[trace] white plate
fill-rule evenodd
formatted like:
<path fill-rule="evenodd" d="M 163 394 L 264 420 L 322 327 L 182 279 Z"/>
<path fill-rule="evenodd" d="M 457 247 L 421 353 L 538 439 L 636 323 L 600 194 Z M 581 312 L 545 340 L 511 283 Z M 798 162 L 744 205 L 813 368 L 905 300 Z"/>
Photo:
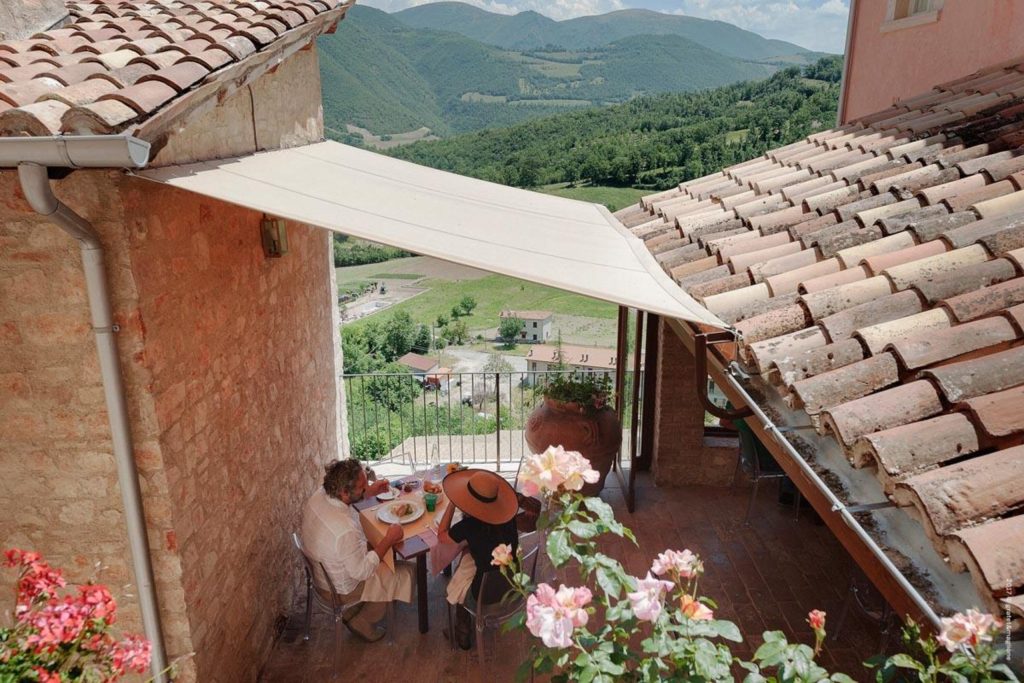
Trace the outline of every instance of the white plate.
<path fill-rule="evenodd" d="M 377 516 L 380 521 L 389 524 L 397 523 L 404 524 L 412 522 L 420 518 L 425 513 L 425 508 L 422 502 L 417 500 L 407 498 L 399 501 L 399 502 L 382 505 L 377 511 Z M 397 507 L 403 504 L 409 504 L 412 508 L 412 512 L 400 518 L 392 512 L 392 508 Z"/>
<path fill-rule="evenodd" d="M 395 499 L 398 496 L 399 492 L 396 488 L 390 487 L 388 490 L 377 494 L 376 498 L 380 501 L 387 501 Z"/>

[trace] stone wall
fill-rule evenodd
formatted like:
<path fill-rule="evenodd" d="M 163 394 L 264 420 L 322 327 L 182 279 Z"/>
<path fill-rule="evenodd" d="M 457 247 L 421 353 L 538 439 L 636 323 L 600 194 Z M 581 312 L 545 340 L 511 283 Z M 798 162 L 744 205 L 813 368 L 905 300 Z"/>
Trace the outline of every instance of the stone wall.
<path fill-rule="evenodd" d="M 169 657 L 196 653 L 180 667 L 180 681 L 253 681 L 273 640 L 275 624 L 289 609 L 300 571 L 290 540 L 304 501 L 320 480 L 323 462 L 339 455 L 339 388 L 335 377 L 336 297 L 331 278 L 331 244 L 328 232 L 301 225 L 288 225 L 290 253 L 279 259 L 264 259 L 259 228 L 261 214 L 114 172 L 78 171 L 54 184 L 58 196 L 94 224 L 107 251 L 107 262 L 132 431 Z M 0 477 L 1 543 L 33 548 L 66 567 L 73 582 L 92 578 L 96 562 L 121 603 L 123 628 L 140 629 L 121 502 L 77 242 L 34 213 L 21 198 L 15 172 L 0 172 Z M 250 140 L 260 149 L 311 142 L 323 135 L 316 51 L 308 48 L 170 137 L 160 153 L 160 163 L 171 164 L 250 152 Z"/>
<path fill-rule="evenodd" d="M 78 243 L 53 224 L 34 213 L 22 197 L 16 172 L 1 172 L 0 181 L 0 342 L 0 493 L 0 537 L 4 546 L 34 549 L 65 570 L 72 583 L 94 578 L 109 585 L 120 606 L 119 626 L 128 632 L 141 629 L 121 500 Z M 132 425 L 135 459 L 140 473 L 152 555 L 168 650 L 172 657 L 192 651 L 181 588 L 181 568 L 172 544 L 174 536 L 147 370 L 142 363 L 143 331 L 119 194 L 120 174 L 97 171 L 78 171 L 53 184 L 58 197 L 92 222 L 106 248 L 106 263 L 115 319 L 120 328 L 117 338 Z"/>
<path fill-rule="evenodd" d="M 731 483 L 738 456 L 738 442 L 706 437 L 704 422 L 705 410 L 697 395 L 694 357 L 668 325 L 662 320 L 658 328 L 658 359 L 655 400 L 655 413 L 652 470 L 656 484 L 660 486 L 679 486 L 691 484 L 723 486 Z"/>
<path fill-rule="evenodd" d="M 288 225 L 289 253 L 281 258 L 265 259 L 260 238 L 260 213 L 140 180 L 128 180 L 125 193 L 134 274 L 138 284 L 140 313 L 145 325 L 144 363 L 151 372 L 160 443 L 172 504 L 176 546 L 183 564 L 183 584 L 199 678 L 203 681 L 252 680 L 272 641 L 275 618 L 286 613 L 299 580 L 290 534 L 297 527 L 302 504 L 318 483 L 325 460 L 337 457 L 336 407 L 333 340 L 328 292 L 330 277 L 328 244 L 322 230 L 293 224 Z"/>
<path fill-rule="evenodd" d="M 187 126 L 170 134 L 166 143 L 150 163 L 151 167 L 179 164 L 244 155 L 257 151 L 297 146 L 321 140 L 323 136 L 323 121 L 318 58 L 316 50 L 311 47 L 300 51 L 252 84 L 229 97 L 212 110 L 189 122 Z"/>

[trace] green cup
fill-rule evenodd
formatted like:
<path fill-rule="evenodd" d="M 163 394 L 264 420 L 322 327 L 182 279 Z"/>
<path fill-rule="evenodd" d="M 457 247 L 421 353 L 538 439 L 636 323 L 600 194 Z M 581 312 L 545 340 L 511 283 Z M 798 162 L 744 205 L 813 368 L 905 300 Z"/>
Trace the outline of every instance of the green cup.
<path fill-rule="evenodd" d="M 438 498 L 438 494 L 429 492 L 424 494 L 424 501 L 426 508 L 427 512 L 434 512 Z"/>

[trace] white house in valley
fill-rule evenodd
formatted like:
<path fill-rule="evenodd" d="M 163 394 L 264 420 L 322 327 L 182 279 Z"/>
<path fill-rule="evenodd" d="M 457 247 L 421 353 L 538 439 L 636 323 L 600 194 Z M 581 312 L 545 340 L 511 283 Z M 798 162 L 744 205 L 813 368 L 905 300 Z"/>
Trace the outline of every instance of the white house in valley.
<path fill-rule="evenodd" d="M 614 379 L 617 353 L 615 348 L 589 347 L 562 344 L 561 349 L 561 364 L 568 370 L 572 370 L 578 374 L 600 374 L 610 379 Z M 559 349 L 558 345 L 539 344 L 530 349 L 526 356 L 527 370 L 531 372 L 543 372 L 555 370 L 559 364 Z M 626 367 L 631 367 L 631 360 Z"/>
<path fill-rule="evenodd" d="M 518 337 L 519 341 L 534 343 L 543 343 L 551 338 L 552 321 L 553 315 L 552 311 L 534 310 L 505 310 L 500 313 L 500 318 L 518 318 L 522 323 Z"/>

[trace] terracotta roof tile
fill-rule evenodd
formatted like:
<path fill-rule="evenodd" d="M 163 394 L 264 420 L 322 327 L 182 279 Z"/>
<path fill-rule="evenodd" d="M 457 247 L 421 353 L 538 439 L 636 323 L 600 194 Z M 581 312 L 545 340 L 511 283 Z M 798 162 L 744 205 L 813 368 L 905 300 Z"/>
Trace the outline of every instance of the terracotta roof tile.
<path fill-rule="evenodd" d="M 749 381 L 779 394 L 792 408 L 804 411 L 818 430 L 832 434 L 854 465 L 877 465 L 875 475 L 886 492 L 902 495 L 901 504 L 913 504 L 941 553 L 948 533 L 936 533 L 932 518 L 949 508 L 956 523 L 937 526 L 957 532 L 982 520 L 967 508 L 1002 493 L 983 484 L 962 500 L 954 490 L 968 479 L 985 478 L 973 469 L 1024 440 L 1019 415 L 1024 415 L 1024 206 L 1024 58 L 945 84 L 854 123 L 812 135 L 759 157 L 642 200 L 636 207 L 619 213 L 624 221 L 656 236 L 647 243 L 687 292 L 706 295 L 705 302 L 743 335 L 735 357 L 755 372 Z M 981 591 L 995 586 L 983 580 L 980 560 L 953 562 L 968 567 Z M 654 205 L 680 230 L 670 235 L 654 221 Z M 989 509 L 995 517 L 1011 514 L 1019 508 L 1008 505 Z M 946 483 L 925 486 L 929 476 Z"/>
<path fill-rule="evenodd" d="M 1024 582 L 1024 520 L 1024 516 L 1017 516 L 1001 519 L 957 531 L 946 540 L 951 566 L 960 571 L 970 571 L 980 594 L 986 596 L 1006 596 L 1007 586 L 1012 590 L 1019 590 Z M 995 614 L 1004 610 L 994 599 L 986 600 L 986 608 Z M 1017 614 L 1024 614 L 1024 604 L 1017 608 Z"/>
<path fill-rule="evenodd" d="M 983 520 L 993 519 L 1018 509 L 1024 504 L 1024 447 L 1017 447 L 977 457 L 911 477 L 898 484 L 895 491 L 895 500 L 902 505 L 913 505 L 920 511 L 922 520 L 931 537 L 941 546 L 941 537 Z"/>
<path fill-rule="evenodd" d="M 195 87 L 205 76 L 249 56 L 291 30 L 300 29 L 325 12 L 346 7 L 340 0 L 271 3 L 215 0 L 190 4 L 160 0 L 121 0 L 117 2 L 69 2 L 70 23 L 25 40 L 0 42 L 0 128 L 3 134 L 103 133 L 120 131 L 149 116 L 175 98 Z M 310 33 L 326 30 L 343 15 L 336 10 L 327 21 L 319 21 Z M 92 79 L 107 79 L 102 85 Z"/>
<path fill-rule="evenodd" d="M 876 464 L 883 476 L 883 486 L 886 492 L 891 494 L 897 482 L 909 476 L 979 451 L 979 445 L 974 426 L 967 417 L 960 413 L 951 413 L 932 418 L 899 426 L 860 437 L 852 448 L 853 461 L 856 466 L 862 467 Z"/>

